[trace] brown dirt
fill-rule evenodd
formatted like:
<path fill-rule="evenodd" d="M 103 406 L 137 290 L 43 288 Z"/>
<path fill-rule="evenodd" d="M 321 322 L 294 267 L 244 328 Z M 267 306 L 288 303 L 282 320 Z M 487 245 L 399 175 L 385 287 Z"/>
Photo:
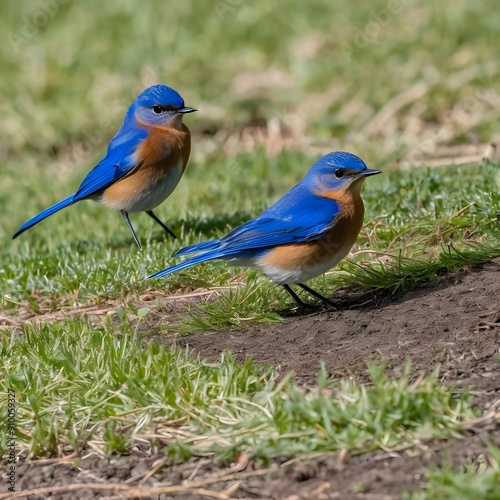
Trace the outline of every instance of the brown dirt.
<path fill-rule="evenodd" d="M 493 262 L 444 277 L 438 284 L 412 291 L 395 300 L 385 299 L 378 305 L 372 304 L 341 311 L 323 312 L 289 319 L 274 326 L 259 324 L 244 332 L 232 331 L 191 335 L 177 340 L 177 345 L 186 346 L 208 358 L 217 358 L 222 349 L 228 348 L 240 360 L 250 356 L 260 363 L 280 366 L 283 371 L 294 371 L 299 382 L 313 382 L 323 360 L 331 376 L 347 375 L 353 371 L 363 378 L 368 360 L 376 358 L 386 360 L 389 368 L 402 366 L 406 358 L 411 358 L 414 371 L 431 370 L 438 362 L 443 364 L 442 377 L 463 380 L 470 384 L 481 375 L 472 373 L 475 361 L 488 359 L 499 349 L 500 319 L 500 258 Z"/>
<path fill-rule="evenodd" d="M 445 277 L 437 284 L 410 292 L 394 300 L 385 299 L 377 305 L 355 306 L 351 309 L 289 318 L 278 325 L 257 325 L 248 330 L 201 334 L 175 339 L 178 345 L 187 345 L 204 357 L 216 359 L 222 350 L 228 347 L 239 360 L 250 356 L 260 363 L 279 365 L 283 371 L 293 370 L 299 383 L 313 383 L 322 359 L 332 376 L 344 376 L 354 372 L 362 379 L 367 377 L 366 364 L 371 358 L 384 359 L 392 373 L 399 374 L 406 359 L 411 359 L 413 372 L 430 371 L 440 362 L 442 382 L 482 390 L 474 403 L 483 410 L 495 413 L 497 418 L 471 426 L 469 433 L 460 439 L 426 442 L 404 449 L 373 453 L 353 457 L 343 454 L 325 455 L 287 462 L 278 462 L 265 469 L 242 457 L 237 464 L 215 463 L 209 459 L 193 459 L 184 464 L 166 465 L 162 456 L 153 456 L 146 450 L 135 449 L 130 456 L 102 458 L 96 456 L 62 461 L 42 461 L 17 465 L 17 492 L 33 488 L 50 488 L 28 498 L 82 499 L 139 497 L 138 490 L 129 489 L 140 485 L 144 488 L 160 487 L 165 489 L 143 491 L 144 497 L 166 499 L 181 496 L 186 499 L 213 498 L 304 499 L 398 499 L 403 492 L 425 484 L 425 470 L 431 464 L 449 463 L 457 467 L 467 463 L 482 463 L 487 455 L 485 443 L 492 442 L 500 446 L 500 300 L 500 258 L 481 266 Z M 182 484 L 187 479 L 192 483 Z"/>

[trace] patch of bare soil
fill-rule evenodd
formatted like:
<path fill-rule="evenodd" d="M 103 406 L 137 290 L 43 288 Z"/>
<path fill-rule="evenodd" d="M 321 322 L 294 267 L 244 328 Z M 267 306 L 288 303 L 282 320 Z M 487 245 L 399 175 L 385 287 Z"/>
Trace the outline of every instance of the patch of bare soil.
<path fill-rule="evenodd" d="M 193 459 L 183 464 L 169 464 L 162 455 L 152 455 L 149 450 L 136 449 L 131 455 L 106 458 L 91 456 L 84 458 L 27 463 L 17 465 L 18 491 L 40 488 L 29 499 L 53 498 L 58 499 L 126 498 L 150 498 L 167 499 L 180 496 L 186 499 L 217 498 L 221 499 L 240 498 L 301 500 L 310 499 L 399 499 L 404 491 L 425 485 L 427 466 L 447 463 L 457 467 L 487 460 L 486 441 L 500 445 L 500 258 L 481 266 L 445 277 L 438 284 L 410 292 L 392 301 L 387 299 L 377 305 L 355 306 L 351 309 L 290 318 L 278 325 L 257 325 L 246 331 L 233 331 L 192 335 L 175 340 L 176 344 L 186 345 L 206 358 L 218 358 L 222 350 L 228 348 L 241 360 L 249 356 L 259 363 L 279 365 L 283 371 L 294 370 L 297 382 L 313 384 L 322 360 L 333 377 L 355 373 L 358 378 L 367 379 L 366 366 L 368 361 L 375 358 L 385 360 L 393 374 L 399 374 L 406 359 L 411 359 L 413 372 L 430 371 L 440 362 L 443 383 L 482 390 L 475 404 L 482 409 L 496 414 L 496 418 L 475 423 L 464 438 L 422 443 L 403 449 L 372 453 L 352 457 L 344 453 L 277 462 L 267 469 L 241 458 L 237 464 L 217 463 L 205 458 Z M 2 484 L 0 491 L 4 491 L 6 467 L 1 466 Z"/>
<path fill-rule="evenodd" d="M 414 371 L 432 370 L 436 363 L 441 363 L 443 378 L 484 385 L 479 379 L 486 378 L 491 366 L 487 364 L 477 367 L 477 362 L 489 359 L 500 347 L 500 258 L 474 269 L 460 272 L 444 277 L 440 283 L 410 292 L 395 300 L 386 299 L 381 304 L 291 318 L 277 325 L 259 324 L 244 332 L 234 331 L 189 335 L 176 341 L 181 346 L 187 345 L 203 357 L 216 358 L 223 349 L 227 348 L 240 360 L 250 356 L 258 363 L 278 365 L 285 371 L 293 370 L 298 381 L 313 383 L 323 360 L 331 376 L 347 375 L 354 372 L 363 378 L 368 360 L 377 358 L 386 360 L 389 368 L 401 367 L 406 359 L 410 357 Z"/>

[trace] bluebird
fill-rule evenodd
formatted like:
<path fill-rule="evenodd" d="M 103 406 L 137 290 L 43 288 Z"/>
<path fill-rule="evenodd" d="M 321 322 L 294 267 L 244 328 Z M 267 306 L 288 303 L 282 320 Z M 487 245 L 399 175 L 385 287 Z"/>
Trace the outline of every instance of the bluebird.
<path fill-rule="evenodd" d="M 369 169 L 360 158 L 348 152 L 331 152 L 317 161 L 301 181 L 262 214 L 233 230 L 221 239 L 204 242 L 183 248 L 173 255 L 181 256 L 197 252 L 198 254 L 182 262 L 154 274 L 149 278 L 158 278 L 206 261 L 221 259 L 231 264 L 257 268 L 276 284 L 282 285 L 302 309 L 306 305 L 289 285 L 295 284 L 330 306 L 335 306 L 330 300 L 303 283 L 324 273 L 347 256 L 361 229 L 364 215 L 364 206 L 360 193 L 364 180 L 369 176 L 379 174 L 379 170 Z"/>
<path fill-rule="evenodd" d="M 91 199 L 98 201 L 111 208 L 120 211 L 139 249 L 141 245 L 129 218 L 129 213 L 145 212 L 175 239 L 175 234 L 151 211 L 162 203 L 174 190 L 181 178 L 188 162 L 191 147 L 190 130 L 182 123 L 183 115 L 197 110 L 186 106 L 182 98 L 174 89 L 164 85 L 154 85 L 143 91 L 132 103 L 119 130 L 109 143 L 106 155 L 86 176 L 77 191 L 34 217 L 21 226 L 13 238 L 60 210 L 81 200 Z"/>

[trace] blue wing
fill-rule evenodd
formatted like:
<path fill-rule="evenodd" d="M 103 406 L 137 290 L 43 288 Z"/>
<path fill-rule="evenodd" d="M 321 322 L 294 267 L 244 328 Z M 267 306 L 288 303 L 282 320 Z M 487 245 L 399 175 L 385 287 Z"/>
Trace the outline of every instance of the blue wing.
<path fill-rule="evenodd" d="M 146 130 L 136 127 L 127 127 L 123 126 L 111 141 L 108 147 L 107 154 L 89 173 L 82 182 L 78 190 L 74 195 L 73 202 L 81 200 L 92 196 L 123 177 L 136 167 L 136 162 L 134 157 L 134 153 L 138 145 L 146 138 L 148 134 Z"/>
<path fill-rule="evenodd" d="M 238 227 L 219 240 L 208 241 L 181 249 L 175 255 L 183 255 L 195 252 L 211 250 L 217 248 L 227 248 L 231 253 L 270 246 L 309 241 L 321 238 L 331 227 L 340 210 L 339 204 L 334 200 L 313 194 L 300 183 L 293 188 L 273 205 L 259 216 Z"/>
<path fill-rule="evenodd" d="M 272 246 L 287 244 L 312 241 L 320 238 L 326 234 L 335 223 L 335 219 L 341 210 L 337 201 L 312 194 L 303 185 L 299 184 L 258 217 L 240 226 L 221 239 L 204 242 L 186 247 L 174 254 L 178 256 L 196 252 L 204 252 L 176 265 L 154 274 L 150 278 L 160 277 L 186 268 L 208 260 L 236 258 L 245 258 L 250 253 L 258 253 Z"/>

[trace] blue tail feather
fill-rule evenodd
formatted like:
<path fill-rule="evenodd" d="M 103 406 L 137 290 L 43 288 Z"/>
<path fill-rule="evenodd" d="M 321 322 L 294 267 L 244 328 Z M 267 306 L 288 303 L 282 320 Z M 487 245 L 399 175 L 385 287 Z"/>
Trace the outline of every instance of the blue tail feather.
<path fill-rule="evenodd" d="M 203 242 L 184 247 L 179 250 L 172 255 L 176 256 L 180 256 L 196 252 L 212 250 L 216 248 L 221 244 L 220 240 L 212 240 Z"/>
<path fill-rule="evenodd" d="M 51 215 L 68 206 L 74 203 L 73 199 L 74 195 L 72 194 L 54 205 L 46 209 L 22 225 L 14 235 L 13 239 L 15 238 L 25 231 L 43 220 Z"/>
<path fill-rule="evenodd" d="M 148 279 L 152 279 L 157 278 L 179 271 L 201 263 L 206 261 L 213 260 L 224 257 L 226 253 L 218 251 L 211 251 L 213 252 L 208 252 L 195 256 L 180 263 L 165 269 L 154 274 L 149 276 Z"/>

